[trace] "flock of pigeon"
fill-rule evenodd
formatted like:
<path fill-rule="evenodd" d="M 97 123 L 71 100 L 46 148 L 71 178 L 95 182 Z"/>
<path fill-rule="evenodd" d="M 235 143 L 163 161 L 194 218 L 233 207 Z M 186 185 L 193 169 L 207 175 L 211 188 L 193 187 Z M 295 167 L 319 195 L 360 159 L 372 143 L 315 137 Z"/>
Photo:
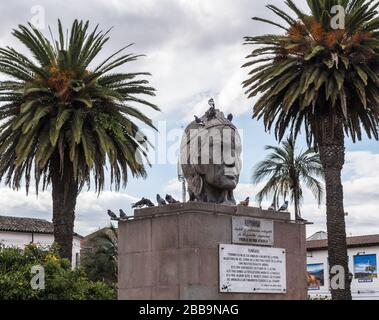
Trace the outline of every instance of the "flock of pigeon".
<path fill-rule="evenodd" d="M 164 200 L 158 193 L 156 198 L 158 206 L 164 206 L 169 204 L 173 204 L 180 203 L 180 201 L 175 200 L 172 196 L 167 194 Z M 119 211 L 119 216 L 112 211 L 108 209 L 107 213 L 111 219 L 111 221 L 127 221 L 129 218 L 127 214 L 121 209 Z M 150 199 L 143 198 L 137 202 L 132 204 L 132 209 L 139 209 L 147 207 L 155 207 L 155 205 Z M 268 209 L 268 211 L 272 211 L 287 212 L 289 203 L 290 202 L 286 201 L 277 211 L 275 203 L 272 204 Z M 238 206 L 248 207 L 250 202 L 250 197 L 247 197 L 245 200 L 240 202 Z"/>
<path fill-rule="evenodd" d="M 157 195 L 157 202 L 158 206 L 163 206 L 169 204 L 181 203 L 180 202 L 180 201 L 175 200 L 172 196 L 167 194 L 164 200 L 158 193 Z M 140 209 L 146 207 L 155 207 L 155 205 L 150 199 L 142 198 L 141 200 L 135 203 L 132 203 L 132 209 Z M 112 221 L 125 221 L 129 219 L 129 218 L 121 208 L 119 211 L 120 213 L 118 217 L 113 211 L 109 210 L 107 212 Z"/>
<path fill-rule="evenodd" d="M 216 112 L 216 108 L 215 104 L 214 99 L 210 99 L 208 102 L 209 106 L 210 104 L 210 108 L 206 113 L 206 117 L 208 122 L 209 121 L 215 118 L 216 118 L 217 114 Z M 205 126 L 205 122 L 200 118 L 198 116 L 194 115 L 195 121 L 198 125 L 203 126 Z M 227 118 L 231 123 L 233 120 L 233 114 L 230 113 L 227 117 Z"/>
<path fill-rule="evenodd" d="M 277 211 L 277 208 L 275 203 L 274 201 L 268 209 L 268 211 L 273 211 L 286 212 L 288 209 L 289 203 L 290 202 L 286 201 L 285 202 Z M 238 206 L 243 206 L 247 207 L 249 206 L 250 198 L 251 197 L 247 197 L 245 200 L 240 202 Z"/>

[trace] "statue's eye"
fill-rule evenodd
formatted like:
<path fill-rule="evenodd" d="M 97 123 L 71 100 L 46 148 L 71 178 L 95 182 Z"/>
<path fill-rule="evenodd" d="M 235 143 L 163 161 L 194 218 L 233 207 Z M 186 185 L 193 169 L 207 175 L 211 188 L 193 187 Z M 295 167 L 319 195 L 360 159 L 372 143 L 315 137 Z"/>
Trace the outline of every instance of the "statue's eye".
<path fill-rule="evenodd" d="M 232 168 L 236 166 L 236 163 L 234 162 L 230 164 L 225 164 L 226 167 Z"/>

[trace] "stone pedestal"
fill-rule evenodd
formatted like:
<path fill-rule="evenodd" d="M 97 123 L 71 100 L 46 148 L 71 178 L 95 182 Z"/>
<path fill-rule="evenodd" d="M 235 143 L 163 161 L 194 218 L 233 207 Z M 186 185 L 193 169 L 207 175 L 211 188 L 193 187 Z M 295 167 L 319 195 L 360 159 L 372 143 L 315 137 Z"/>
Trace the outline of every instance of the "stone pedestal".
<path fill-rule="evenodd" d="M 135 219 L 119 223 L 119 277 L 118 281 L 119 291 L 119 299 L 127 300 L 134 299 L 148 299 L 163 300 L 178 299 L 182 300 L 195 299 L 209 299 L 213 300 L 226 299 L 272 300 L 277 299 L 306 299 L 307 295 L 306 272 L 306 246 L 305 225 L 291 221 L 289 213 L 272 212 L 250 207 L 235 207 L 202 203 L 185 203 L 145 209 L 135 210 Z M 247 294 L 219 293 L 219 244 L 232 244 L 232 220 L 233 216 L 253 217 L 274 220 L 274 247 L 286 249 L 286 270 L 287 292 L 283 294 Z"/>

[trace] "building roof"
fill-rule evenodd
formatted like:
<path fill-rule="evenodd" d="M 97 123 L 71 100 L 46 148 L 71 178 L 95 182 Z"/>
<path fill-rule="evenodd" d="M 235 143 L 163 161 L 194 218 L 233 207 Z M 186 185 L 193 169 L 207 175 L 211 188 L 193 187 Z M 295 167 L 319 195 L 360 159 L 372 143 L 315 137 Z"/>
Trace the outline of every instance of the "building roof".
<path fill-rule="evenodd" d="M 54 228 L 53 223 L 46 220 L 33 218 L 18 217 L 2 216 L 0 214 L 0 231 L 19 232 L 35 233 L 50 234 L 54 234 Z M 82 237 L 75 233 L 73 236 Z"/>
<path fill-rule="evenodd" d="M 326 240 L 327 238 L 327 233 L 323 231 L 318 231 L 320 232 L 317 232 L 308 238 L 307 237 L 307 241 L 312 240 Z"/>
<path fill-rule="evenodd" d="M 109 235 L 113 235 L 113 232 L 112 232 L 110 227 L 106 227 L 99 229 L 92 233 L 85 236 L 81 239 L 81 245 L 83 248 L 86 247 L 92 247 L 91 241 L 95 238 L 98 234 L 105 233 Z M 116 232 L 119 229 L 115 228 Z"/>
<path fill-rule="evenodd" d="M 347 246 L 350 248 L 360 247 L 379 246 L 379 234 L 375 235 L 368 235 L 351 237 L 347 237 Z M 328 246 L 327 239 L 324 239 L 320 240 L 307 240 L 307 250 L 310 251 L 324 250 L 328 248 Z"/>

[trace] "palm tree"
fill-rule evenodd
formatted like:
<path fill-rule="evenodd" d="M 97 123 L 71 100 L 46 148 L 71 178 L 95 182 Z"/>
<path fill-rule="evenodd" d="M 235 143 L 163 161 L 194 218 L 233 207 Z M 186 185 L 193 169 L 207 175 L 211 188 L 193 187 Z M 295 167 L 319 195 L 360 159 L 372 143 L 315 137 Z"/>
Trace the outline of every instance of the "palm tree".
<path fill-rule="evenodd" d="M 316 177 L 323 177 L 323 171 L 319 156 L 312 147 L 297 155 L 295 153 L 295 140 L 290 136 L 281 146 L 266 146 L 264 150 L 271 151 L 264 161 L 258 163 L 254 170 L 253 177 L 253 182 L 257 184 L 269 178 L 264 187 L 258 193 L 256 197 L 259 204 L 267 197 L 273 195 L 273 202 L 277 206 L 279 201 L 279 197 L 284 197 L 285 201 L 289 196 L 294 205 L 296 220 L 301 219 L 300 207 L 303 196 L 303 189 L 301 183 L 303 182 L 307 188 L 309 188 L 320 205 L 323 197 L 323 187 Z"/>
<path fill-rule="evenodd" d="M 158 110 L 156 106 L 144 100 L 144 96 L 154 96 L 154 89 L 148 86 L 148 81 L 140 77 L 149 73 L 116 73 L 112 71 L 119 67 L 136 60 L 139 56 L 134 54 L 120 54 L 126 47 L 118 51 L 96 66 L 94 61 L 102 50 L 109 37 L 107 32 L 99 31 L 97 27 L 89 33 L 89 23 L 75 20 L 66 36 L 60 21 L 58 21 L 58 40 L 49 41 L 42 33 L 30 24 L 13 31 L 13 35 L 26 46 L 32 55 L 32 59 L 9 47 L 0 49 L 0 72 L 9 78 L 0 82 L 0 100 L 4 103 L 0 108 L 0 180 L 14 189 L 19 189 L 24 181 L 27 193 L 34 177 L 36 190 L 46 190 L 48 186 L 52 185 L 54 237 L 60 248 L 60 255 L 71 260 L 72 245 L 76 200 L 83 187 L 94 185 L 94 189 L 99 193 L 103 190 L 105 182 L 105 166 L 110 170 L 110 183 L 114 185 L 116 190 L 126 186 L 130 174 L 136 177 L 145 177 L 146 173 L 143 161 L 146 155 L 147 139 L 140 132 L 135 120 L 153 128 L 152 121 L 139 110 L 136 106 L 146 106 Z"/>
<path fill-rule="evenodd" d="M 88 245 L 92 248 L 88 253 L 83 254 L 82 265 L 89 279 L 93 281 L 105 281 L 110 284 L 114 284 L 117 283 L 118 266 L 118 239 L 117 230 L 112 224 L 110 227 L 102 230 L 94 236 L 94 238 L 90 239 Z"/>
<path fill-rule="evenodd" d="M 344 288 L 332 288 L 332 298 L 337 299 L 351 299 L 351 292 L 348 279 L 348 263 L 341 173 L 345 159 L 345 148 L 344 135 L 350 136 L 354 142 L 361 139 L 362 132 L 366 132 L 369 138 L 378 139 L 379 91 L 379 78 L 377 74 L 379 70 L 379 20 L 377 16 L 378 1 L 350 0 L 307 0 L 310 14 L 303 13 L 291 0 L 287 0 L 285 5 L 294 13 L 294 17 L 272 5 L 267 6 L 276 16 L 284 21 L 285 25 L 262 18 L 253 19 L 268 23 L 282 29 L 283 33 L 279 35 L 274 34 L 252 37 L 245 37 L 246 44 L 256 46 L 248 57 L 249 61 L 243 67 L 252 67 L 248 78 L 243 84 L 249 98 L 262 94 L 254 106 L 253 118 L 262 119 L 267 130 L 273 130 L 280 141 L 289 129 L 295 138 L 303 128 L 309 146 L 314 145 L 320 153 L 320 158 L 325 172 L 328 240 L 330 267 L 343 266 L 345 275 Z M 333 29 L 336 25 L 334 13 L 337 5 L 343 6 L 344 10 L 340 23 L 345 22 L 342 29 Z"/>

